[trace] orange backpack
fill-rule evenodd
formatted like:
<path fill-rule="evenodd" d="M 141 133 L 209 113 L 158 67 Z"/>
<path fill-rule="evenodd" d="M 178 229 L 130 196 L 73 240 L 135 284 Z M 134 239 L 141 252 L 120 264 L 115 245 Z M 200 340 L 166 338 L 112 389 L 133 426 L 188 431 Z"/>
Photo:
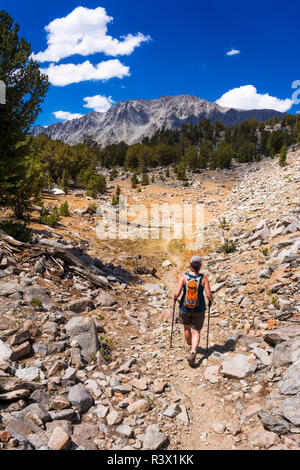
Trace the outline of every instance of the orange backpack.
<path fill-rule="evenodd" d="M 200 275 L 195 278 L 192 277 L 188 274 L 186 274 L 186 293 L 184 299 L 183 305 L 188 308 L 193 309 L 197 308 L 200 304 L 199 293 L 199 286 L 203 276 L 204 275 Z"/>

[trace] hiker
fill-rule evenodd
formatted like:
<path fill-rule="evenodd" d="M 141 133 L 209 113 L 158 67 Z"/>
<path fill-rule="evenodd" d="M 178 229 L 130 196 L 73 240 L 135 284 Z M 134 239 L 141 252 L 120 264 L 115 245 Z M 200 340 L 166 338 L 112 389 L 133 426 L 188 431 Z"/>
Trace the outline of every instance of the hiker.
<path fill-rule="evenodd" d="M 202 265 L 202 259 L 198 256 L 191 257 L 190 266 L 190 272 L 182 275 L 179 280 L 174 296 L 175 301 L 180 295 L 183 288 L 183 294 L 180 303 L 180 307 L 179 322 L 184 325 L 184 336 L 187 343 L 192 348 L 188 357 L 188 362 L 190 366 L 194 366 L 197 349 L 200 341 L 200 332 L 204 323 L 206 306 L 203 292 L 205 289 L 205 294 L 209 301 L 209 307 L 211 306 L 213 299 L 208 278 L 206 275 L 199 273 Z"/>

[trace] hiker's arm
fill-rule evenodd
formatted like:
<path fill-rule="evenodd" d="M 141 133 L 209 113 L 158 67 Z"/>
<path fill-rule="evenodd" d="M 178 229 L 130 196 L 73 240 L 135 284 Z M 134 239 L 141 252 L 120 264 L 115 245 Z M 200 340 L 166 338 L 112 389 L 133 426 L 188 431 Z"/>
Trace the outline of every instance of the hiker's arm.
<path fill-rule="evenodd" d="M 210 284 L 207 276 L 204 276 L 203 283 L 203 288 L 204 286 L 205 293 L 210 302 L 214 301 L 213 300 L 213 297 L 211 291 Z"/>
<path fill-rule="evenodd" d="M 174 299 L 177 299 L 179 296 L 182 290 L 185 283 L 185 276 L 181 276 L 181 277 L 178 282 L 177 288 L 174 294 Z"/>

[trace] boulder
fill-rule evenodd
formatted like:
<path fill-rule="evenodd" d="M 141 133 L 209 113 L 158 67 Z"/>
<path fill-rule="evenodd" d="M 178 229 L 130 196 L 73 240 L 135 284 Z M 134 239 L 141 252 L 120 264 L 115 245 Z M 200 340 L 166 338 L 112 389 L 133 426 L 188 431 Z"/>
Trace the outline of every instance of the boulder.
<path fill-rule="evenodd" d="M 300 325 L 295 324 L 295 325 L 279 329 L 272 330 L 265 334 L 264 339 L 264 341 L 271 345 L 271 346 L 275 346 L 280 343 L 284 341 L 292 340 L 298 338 L 300 338 Z"/>
<path fill-rule="evenodd" d="M 52 308 L 53 304 L 50 297 L 47 293 L 46 289 L 44 288 L 33 287 L 29 287 L 24 290 L 24 300 L 30 303 L 32 299 L 38 299 L 42 302 L 42 307 L 48 310 Z"/>
<path fill-rule="evenodd" d="M 281 410 L 284 418 L 285 418 L 294 425 L 296 426 L 300 426 L 300 396 L 295 396 L 297 397 L 286 398 L 288 399 L 284 400 L 281 406 Z"/>
<path fill-rule="evenodd" d="M 251 357 L 241 354 L 237 354 L 236 356 L 230 357 L 225 358 L 222 363 L 222 373 L 226 376 L 234 378 L 242 379 L 254 373 L 257 367 L 257 361 Z"/>
<path fill-rule="evenodd" d="M 68 433 L 65 432 L 61 427 L 57 426 L 53 431 L 49 440 L 48 445 L 49 448 L 56 451 L 59 450 L 66 450 L 69 448 L 70 444 L 70 439 Z"/>
<path fill-rule="evenodd" d="M 40 404 L 36 403 L 32 403 L 22 410 L 22 414 L 24 414 L 29 417 L 33 416 L 37 416 L 39 419 L 43 424 L 47 422 L 52 420 L 51 416 L 50 415 Z"/>
<path fill-rule="evenodd" d="M 77 384 L 72 387 L 69 391 L 68 398 L 69 402 L 74 406 L 78 408 L 79 412 L 82 414 L 86 412 L 90 409 L 94 402 L 93 398 L 92 397 L 86 388 L 81 384 Z"/>
<path fill-rule="evenodd" d="M 300 359 L 300 336 L 299 339 L 285 341 L 276 345 L 273 354 L 273 359 L 272 363 L 274 367 L 279 367 L 291 364 L 296 361 Z"/>
<path fill-rule="evenodd" d="M 93 440 L 95 439 L 99 433 L 99 428 L 97 425 L 89 424 L 80 424 L 74 426 L 72 437 L 72 441 L 77 445 L 87 450 L 97 450 L 97 447 Z"/>
<path fill-rule="evenodd" d="M 164 433 L 160 431 L 159 427 L 155 424 L 147 426 L 143 447 L 147 450 L 157 450 L 161 448 L 168 442 L 168 438 L 167 437 Z"/>
<path fill-rule="evenodd" d="M 300 393 L 300 361 L 298 361 L 290 366 L 285 373 L 282 378 L 278 383 L 279 390 L 281 394 L 286 395 L 296 395 Z"/>
<path fill-rule="evenodd" d="M 109 307 L 115 305 L 117 302 L 115 298 L 109 293 L 104 291 L 102 291 L 96 298 L 94 301 L 97 306 L 102 306 Z"/>
<path fill-rule="evenodd" d="M 84 360 L 88 362 L 92 359 L 99 349 L 99 345 L 96 328 L 95 324 L 93 319 L 80 316 L 72 318 L 66 325 L 66 331 L 72 341 L 75 341 L 79 346 L 81 350 L 81 354 Z"/>
<path fill-rule="evenodd" d="M 72 310 L 70 311 L 80 314 L 78 313 L 88 312 L 94 309 L 95 307 L 91 299 L 89 298 L 79 298 L 74 300 L 73 300 L 67 304 L 67 310 Z"/>
<path fill-rule="evenodd" d="M 29 435 L 33 433 L 37 434 L 42 432 L 42 429 L 36 424 L 31 419 L 24 415 L 20 415 L 19 417 L 10 419 L 6 427 L 6 429 L 11 435 L 13 437 L 22 443 L 26 442 Z"/>

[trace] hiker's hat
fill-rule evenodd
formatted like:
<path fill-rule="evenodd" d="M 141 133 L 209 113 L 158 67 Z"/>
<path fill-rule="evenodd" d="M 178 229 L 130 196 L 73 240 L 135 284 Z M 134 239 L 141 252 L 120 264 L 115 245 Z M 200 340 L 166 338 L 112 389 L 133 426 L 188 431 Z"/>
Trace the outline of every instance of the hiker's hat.
<path fill-rule="evenodd" d="M 190 263 L 193 264 L 191 263 L 197 262 L 201 264 L 202 264 L 202 258 L 199 256 L 193 256 L 191 259 Z"/>

